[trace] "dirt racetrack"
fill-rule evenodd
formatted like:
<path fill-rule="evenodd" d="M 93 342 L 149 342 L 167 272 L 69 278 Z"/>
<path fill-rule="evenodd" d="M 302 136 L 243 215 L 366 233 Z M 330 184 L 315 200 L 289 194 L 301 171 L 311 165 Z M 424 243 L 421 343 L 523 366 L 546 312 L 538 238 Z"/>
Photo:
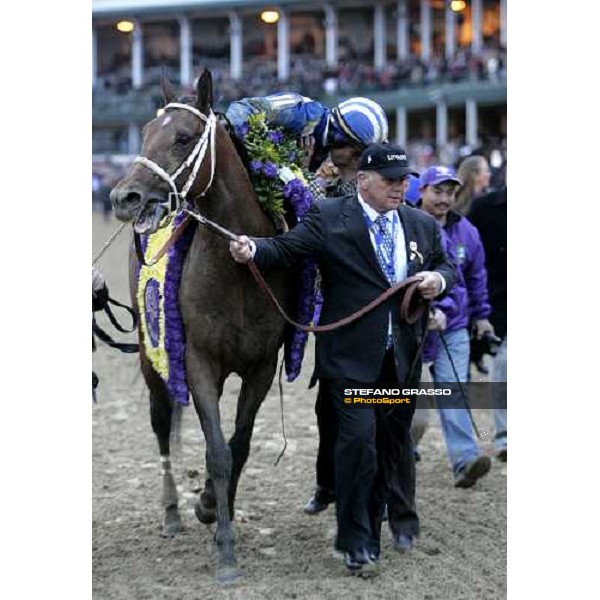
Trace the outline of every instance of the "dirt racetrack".
<path fill-rule="evenodd" d="M 506 593 L 506 465 L 494 460 L 491 472 L 472 489 L 454 489 L 437 415 L 421 444 L 422 461 L 417 465 L 418 482 L 417 501 L 423 531 L 414 552 L 401 556 L 392 549 L 386 524 L 382 532 L 381 576 L 367 581 L 346 576 L 339 557 L 334 556 L 335 517 L 333 507 L 315 517 L 306 516 L 301 509 L 313 490 L 317 437 L 313 390 L 307 390 L 314 349 L 311 343 L 299 381 L 284 385 L 285 427 L 289 445 L 277 468 L 273 465 L 283 445 L 278 391 L 276 381 L 258 414 L 249 459 L 240 481 L 236 511 L 237 558 L 245 577 L 231 587 L 220 587 L 214 582 L 213 526 L 204 526 L 192 513 L 199 486 L 204 480 L 204 439 L 193 405 L 187 408 L 183 420 L 181 449 L 172 454 L 173 469 L 180 495 L 180 505 L 185 531 L 174 539 L 161 539 L 160 474 L 158 447 L 150 425 L 147 392 L 137 364 L 137 355 L 122 354 L 100 343 L 92 361 L 100 380 L 97 405 L 93 405 L 93 597 L 97 600 L 187 599 L 221 598 L 250 599 L 401 598 L 405 600 L 505 599 Z M 98 263 L 108 283 L 112 297 L 129 303 L 127 283 L 127 249 L 130 232 L 128 227 Z M 226 437 L 231 434 L 240 379 L 229 378 L 220 405 Z M 93 214 L 93 247 L 94 255 L 119 224 Z M 492 419 L 486 411 L 474 411 L 486 452 L 491 453 Z"/>

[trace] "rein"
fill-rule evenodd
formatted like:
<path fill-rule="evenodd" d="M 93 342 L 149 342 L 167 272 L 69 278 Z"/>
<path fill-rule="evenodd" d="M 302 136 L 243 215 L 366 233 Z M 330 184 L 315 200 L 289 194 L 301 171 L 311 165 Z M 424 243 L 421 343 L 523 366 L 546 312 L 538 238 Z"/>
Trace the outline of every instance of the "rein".
<path fill-rule="evenodd" d="M 400 308 L 401 318 L 412 325 L 421 318 L 429 304 L 418 295 L 414 296 L 421 279 L 417 276 L 412 276 L 394 285 L 364 307 L 348 316 L 330 324 L 315 326 L 309 326 L 298 323 L 289 317 L 278 301 L 252 259 L 247 265 L 256 281 L 278 312 L 287 323 L 303 331 L 308 332 L 320 333 L 334 330 L 349 324 L 353 322 L 372 310 L 392 296 L 405 289 L 405 293 Z M 201 223 L 207 226 L 220 236 L 232 241 L 238 241 L 238 236 L 232 232 L 208 219 L 199 213 L 184 209 L 188 216 L 194 217 Z"/>
<path fill-rule="evenodd" d="M 247 264 L 255 279 L 284 320 L 291 325 L 305 332 L 321 333 L 335 330 L 353 322 L 372 310 L 392 296 L 405 289 L 405 293 L 400 308 L 401 318 L 409 324 L 413 324 L 422 316 L 427 304 L 418 297 L 411 307 L 418 284 L 422 281 L 419 277 L 415 276 L 410 277 L 396 284 L 359 310 L 335 322 L 324 325 L 310 326 L 299 324 L 288 316 L 275 297 L 272 291 L 260 273 L 255 263 L 251 260 Z"/>
<path fill-rule="evenodd" d="M 141 244 L 140 235 L 134 231 L 134 243 L 137 257 L 140 263 L 144 266 L 152 266 L 158 262 L 166 253 L 175 242 L 181 237 L 190 221 L 189 215 L 186 215 L 180 224 L 174 231 L 159 251 L 148 261 L 145 260 L 144 253 Z"/>

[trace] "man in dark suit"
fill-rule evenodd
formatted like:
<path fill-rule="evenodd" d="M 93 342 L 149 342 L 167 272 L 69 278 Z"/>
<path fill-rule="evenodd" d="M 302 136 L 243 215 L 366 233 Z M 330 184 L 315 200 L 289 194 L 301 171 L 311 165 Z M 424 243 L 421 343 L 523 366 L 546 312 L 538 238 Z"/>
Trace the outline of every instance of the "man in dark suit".
<path fill-rule="evenodd" d="M 372 387 L 376 381 L 416 387 L 420 373 L 420 363 L 411 370 L 427 320 L 411 325 L 401 321 L 397 296 L 383 303 L 350 325 L 316 336 L 316 376 L 326 385 L 335 405 L 338 427 L 335 451 L 337 532 L 336 548 L 344 553 L 344 562 L 350 573 L 367 576 L 375 571 L 380 549 L 381 516 L 387 501 L 394 546 L 399 550 L 410 550 L 420 529 L 415 506 L 415 469 L 409 429 L 415 407 L 352 406 L 344 403 L 345 387 Z M 426 301 L 437 297 L 453 285 L 456 274 L 442 249 L 437 225 L 430 216 L 404 205 L 404 195 L 411 171 L 404 149 L 391 144 L 373 144 L 363 152 L 359 165 L 357 195 L 317 201 L 301 222 L 288 233 L 269 239 L 253 239 L 241 236 L 229 246 L 234 259 L 243 263 L 253 258 L 259 268 L 288 267 L 308 255 L 317 259 L 322 277 L 323 305 L 320 324 L 332 323 L 358 310 L 383 293 L 393 284 L 413 275 L 420 276 L 419 292 Z"/>

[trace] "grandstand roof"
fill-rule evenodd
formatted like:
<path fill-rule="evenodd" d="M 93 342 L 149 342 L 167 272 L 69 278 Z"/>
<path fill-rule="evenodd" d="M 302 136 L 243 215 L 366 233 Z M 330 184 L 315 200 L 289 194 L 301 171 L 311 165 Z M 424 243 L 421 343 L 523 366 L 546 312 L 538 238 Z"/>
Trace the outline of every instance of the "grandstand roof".
<path fill-rule="evenodd" d="M 264 8 L 291 5 L 299 6 L 308 4 L 297 0 L 275 0 L 271 2 L 266 0 L 149 0 L 92 0 L 92 17 L 99 17 L 115 15 L 132 14 L 138 15 L 152 13 L 172 13 L 178 11 L 201 11 L 205 9 L 213 10 L 218 9 L 248 8 L 257 7 Z M 315 2 L 315 7 L 320 3 Z"/>

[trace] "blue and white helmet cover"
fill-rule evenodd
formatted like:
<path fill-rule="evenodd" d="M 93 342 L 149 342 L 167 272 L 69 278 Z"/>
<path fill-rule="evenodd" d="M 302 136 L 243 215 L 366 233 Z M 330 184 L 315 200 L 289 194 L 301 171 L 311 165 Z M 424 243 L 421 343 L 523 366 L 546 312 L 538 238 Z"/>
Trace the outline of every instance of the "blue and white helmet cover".
<path fill-rule="evenodd" d="M 332 111 L 332 126 L 347 137 L 363 145 L 387 142 L 389 133 L 388 122 L 386 115 L 382 107 L 376 102 L 364 97 L 353 97 L 338 104 Z"/>

